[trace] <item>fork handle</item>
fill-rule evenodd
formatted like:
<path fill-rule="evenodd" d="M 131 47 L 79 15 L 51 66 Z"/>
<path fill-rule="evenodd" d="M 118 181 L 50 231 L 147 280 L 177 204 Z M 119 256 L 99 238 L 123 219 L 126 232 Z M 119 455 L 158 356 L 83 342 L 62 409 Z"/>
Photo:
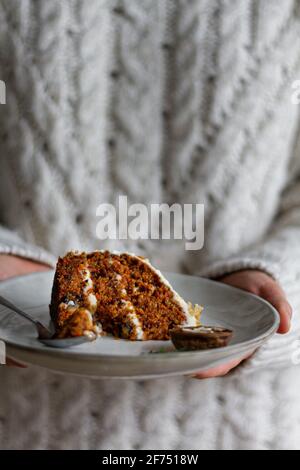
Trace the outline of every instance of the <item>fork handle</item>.
<path fill-rule="evenodd" d="M 9 301 L 0 295 L 0 304 L 7 307 L 8 308 L 34 324 L 37 325 L 38 323 L 38 321 L 37 321 L 28 314 L 17 307 Z"/>

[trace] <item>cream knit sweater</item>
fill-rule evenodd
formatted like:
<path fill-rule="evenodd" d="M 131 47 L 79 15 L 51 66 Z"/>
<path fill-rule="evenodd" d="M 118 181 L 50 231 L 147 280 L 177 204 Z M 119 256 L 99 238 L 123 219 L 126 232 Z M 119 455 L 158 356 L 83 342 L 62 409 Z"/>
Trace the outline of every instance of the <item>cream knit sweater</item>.
<path fill-rule="evenodd" d="M 300 148 L 297 142 L 299 108 L 291 103 L 292 81 L 300 78 L 300 0 L 0 0 L 0 78 L 7 83 L 7 105 L 0 105 L 0 223 L 0 253 L 11 253 L 51 263 L 69 248 L 92 249 L 101 246 L 95 235 L 97 205 L 102 202 L 114 202 L 118 194 L 127 194 L 130 202 L 197 202 L 205 204 L 206 216 L 205 249 L 188 255 L 182 244 L 170 242 L 132 242 L 101 244 L 108 247 L 129 249 L 149 256 L 158 267 L 213 277 L 242 268 L 260 268 L 280 280 L 295 308 L 293 330 L 288 336 L 274 338 L 231 376 L 204 382 L 181 378 L 141 382 L 96 381 L 54 374 L 33 367 L 26 370 L 0 368 L 0 448 L 63 448 L 249 449 L 296 448 L 300 446 L 300 369 L 292 366 L 291 356 L 295 339 L 300 336 L 299 307 L 300 255 Z"/>

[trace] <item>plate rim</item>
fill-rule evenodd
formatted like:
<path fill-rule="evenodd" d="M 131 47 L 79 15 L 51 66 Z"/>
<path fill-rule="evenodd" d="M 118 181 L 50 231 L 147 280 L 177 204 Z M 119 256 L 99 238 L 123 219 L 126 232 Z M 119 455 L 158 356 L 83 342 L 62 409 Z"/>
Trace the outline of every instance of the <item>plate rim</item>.
<path fill-rule="evenodd" d="M 80 358 L 81 361 L 95 361 L 101 358 L 110 361 L 142 362 L 146 362 L 156 360 L 160 360 L 164 358 L 174 359 L 180 357 L 184 358 L 199 356 L 203 357 L 212 355 L 212 351 L 220 353 L 226 352 L 234 354 L 236 350 L 237 354 L 241 350 L 248 350 L 255 346 L 259 347 L 261 345 L 274 335 L 278 329 L 280 322 L 279 314 L 273 305 L 264 299 L 249 292 L 219 282 L 215 280 L 195 275 L 169 272 L 163 272 L 167 279 L 169 275 L 173 274 L 187 278 L 198 278 L 205 282 L 217 284 L 219 288 L 227 290 L 233 290 L 245 296 L 254 298 L 259 302 L 267 306 L 270 311 L 273 315 L 274 320 L 273 324 L 267 331 L 252 339 L 239 343 L 220 348 L 207 350 L 187 351 L 151 352 L 147 354 L 131 355 L 121 354 L 123 355 L 113 355 L 97 353 L 83 353 L 75 349 L 68 353 L 68 349 L 64 350 L 55 349 L 44 345 L 39 346 L 21 345 L 9 340 L 3 339 L 0 331 L 0 338 L 12 348 L 23 351 L 40 352 L 57 357 L 72 357 L 75 359 Z M 49 269 L 49 271 L 45 271 L 30 273 L 13 277 L 0 282 L 0 289 L 5 286 L 22 279 L 44 276 L 49 276 L 50 272 L 54 273 L 54 269 Z M 115 340 L 118 341 L 117 337 Z"/>

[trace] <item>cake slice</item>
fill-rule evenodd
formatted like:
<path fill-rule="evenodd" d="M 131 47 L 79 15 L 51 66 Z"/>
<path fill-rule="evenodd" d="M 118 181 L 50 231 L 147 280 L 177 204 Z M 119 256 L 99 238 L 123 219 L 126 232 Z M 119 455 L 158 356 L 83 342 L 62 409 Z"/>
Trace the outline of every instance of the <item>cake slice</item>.
<path fill-rule="evenodd" d="M 170 332 L 174 327 L 182 325 L 189 326 L 198 326 L 202 307 L 189 305 L 176 293 L 160 272 L 153 268 L 148 260 L 132 254 L 103 251 L 96 251 L 91 253 L 68 252 L 63 258 L 59 258 L 54 279 L 50 309 L 50 314 L 55 327 L 57 337 L 79 336 L 85 334 L 92 335 L 111 334 L 116 337 L 134 340 L 166 340 L 170 338 Z"/>

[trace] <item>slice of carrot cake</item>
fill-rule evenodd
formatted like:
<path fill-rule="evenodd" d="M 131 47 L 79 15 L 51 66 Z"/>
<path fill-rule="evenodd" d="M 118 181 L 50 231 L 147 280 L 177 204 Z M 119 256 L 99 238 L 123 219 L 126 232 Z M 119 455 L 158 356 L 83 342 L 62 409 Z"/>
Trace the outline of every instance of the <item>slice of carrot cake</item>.
<path fill-rule="evenodd" d="M 167 340 L 170 336 L 170 332 L 174 327 L 182 325 L 189 326 L 198 326 L 201 309 L 198 305 L 194 306 L 186 302 L 174 291 L 169 283 L 158 270 L 154 269 L 147 259 L 132 254 L 104 251 L 96 251 L 91 253 L 68 252 L 63 258 L 59 258 L 54 279 L 50 309 L 50 314 L 55 326 L 57 337 L 79 336 L 83 334 L 94 334 L 98 335 L 108 333 L 116 337 L 134 340 Z"/>

